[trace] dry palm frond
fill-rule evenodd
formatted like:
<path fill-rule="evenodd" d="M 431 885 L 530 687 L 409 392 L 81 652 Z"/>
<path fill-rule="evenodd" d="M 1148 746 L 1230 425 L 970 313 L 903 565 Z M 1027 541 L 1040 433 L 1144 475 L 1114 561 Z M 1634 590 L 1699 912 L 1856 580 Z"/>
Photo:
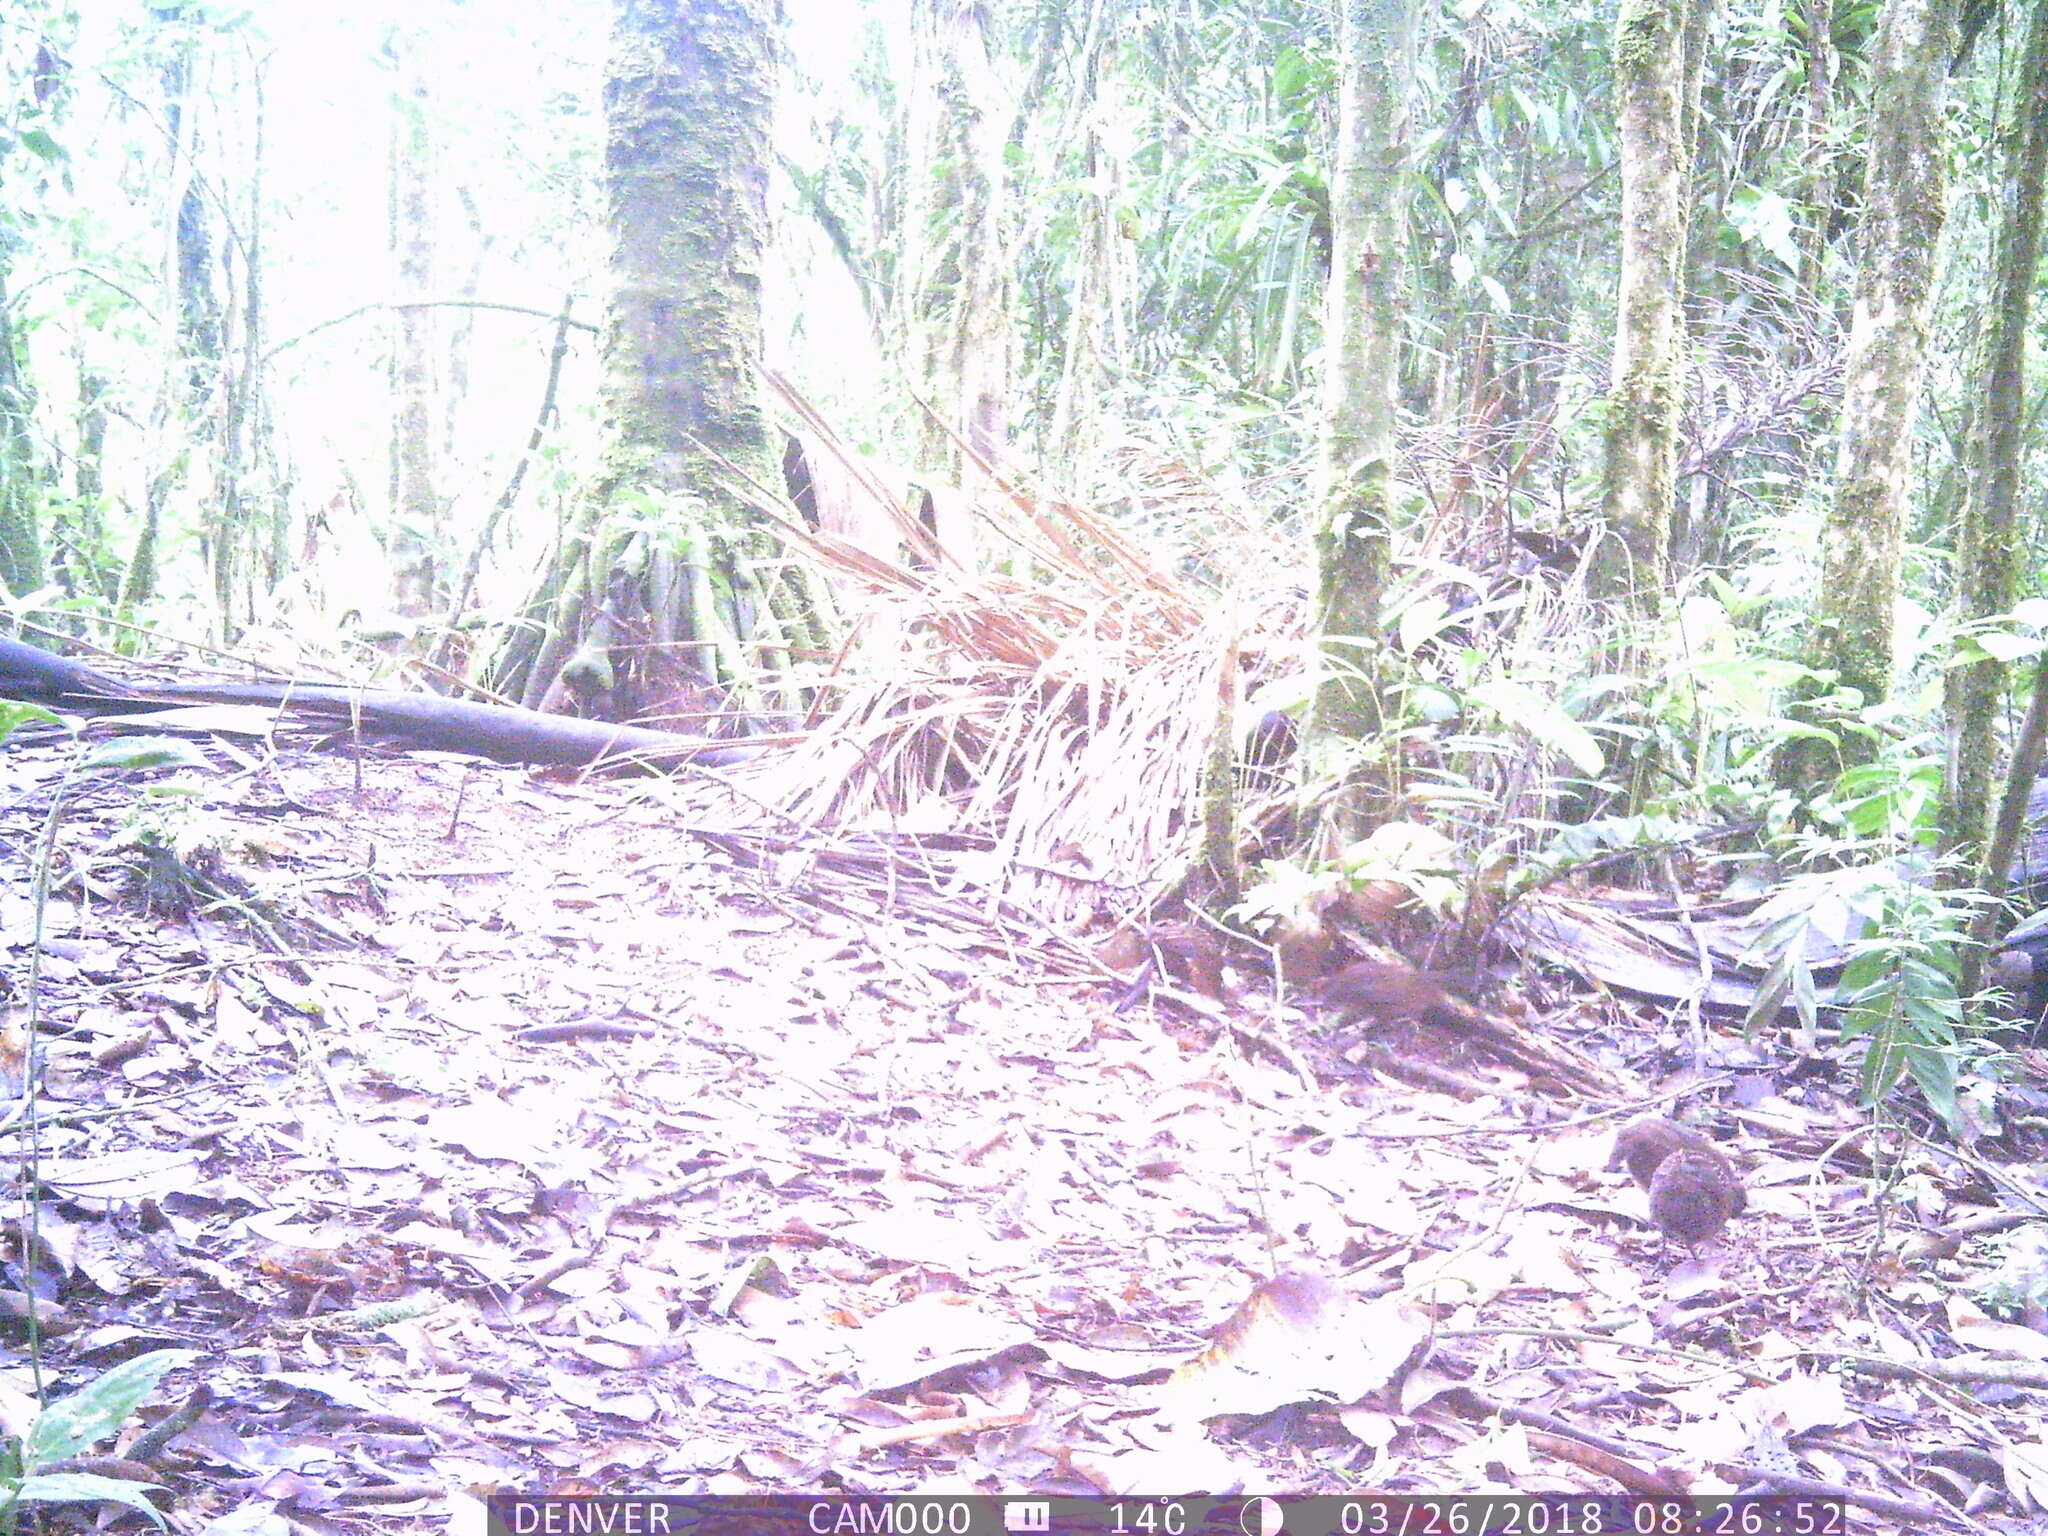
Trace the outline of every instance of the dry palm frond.
<path fill-rule="evenodd" d="M 984 466 L 992 489 L 977 498 L 982 527 L 1012 550 L 1012 573 L 980 573 L 905 534 L 906 558 L 815 531 L 753 487 L 787 541 L 827 570 L 855 631 L 827 674 L 812 679 L 831 704 L 809 737 L 752 778 L 754 789 L 807 829 L 961 838 L 974 845 L 984 903 L 1011 902 L 1067 922 L 1145 907 L 1177 884 L 1197 842 L 1201 779 L 1226 692 L 1256 684 L 1291 661 L 1301 598 L 1292 556 L 1250 524 L 1228 530 L 1232 545 L 1264 547 L 1262 560 L 1231 550 L 1236 589 L 1225 595 L 1184 575 L 1106 517 L 1058 497 L 1024 491 Z M 845 459 L 845 478 L 837 492 L 891 498 L 880 476 L 854 463 L 813 415 L 818 459 Z M 917 522 L 900 498 L 866 523 L 906 530 Z"/>
<path fill-rule="evenodd" d="M 933 537 L 916 516 L 910 475 L 888 476 L 857 460 L 811 415 L 805 458 L 861 539 L 807 526 L 794 509 L 757 485 L 749 489 L 795 553 L 820 569 L 852 631 L 836 655 L 796 681 L 818 702 L 804 738 L 746 772 L 760 831 L 723 833 L 733 853 L 849 916 L 887 911 L 1009 942 L 1149 913 L 1180 892 L 1203 854 L 1204 788 L 1221 731 L 1235 730 L 1255 689 L 1299 671 L 1308 616 L 1305 540 L 1288 538 L 1158 456 L 1129 455 L 1133 492 L 1110 500 L 1160 524 L 1147 532 L 975 460 L 982 490 L 946 493 L 973 504 L 982 548 L 1007 552 L 1000 566 Z M 1465 568 L 1412 544 L 1397 552 L 1388 614 L 1449 585 L 1482 598 L 1447 643 L 1420 636 L 1405 660 L 1415 681 L 1456 691 L 1482 651 L 1488 672 L 1547 698 L 1607 664 L 1579 580 L 1500 562 Z M 1557 811 L 1559 752 L 1510 720 L 1493 736 L 1410 725 L 1390 763 L 1416 798 L 1497 851 Z M 1239 832 L 1300 821 L 1301 792 L 1287 772 L 1245 773 L 1236 785 Z M 1200 512 L 1199 531 L 1160 514 L 1166 511 Z"/>

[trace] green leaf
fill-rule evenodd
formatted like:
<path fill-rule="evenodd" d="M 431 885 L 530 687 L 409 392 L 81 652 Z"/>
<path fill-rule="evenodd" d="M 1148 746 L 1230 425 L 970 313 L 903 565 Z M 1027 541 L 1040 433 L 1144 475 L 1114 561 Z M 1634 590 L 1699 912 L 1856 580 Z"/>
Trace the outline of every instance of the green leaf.
<path fill-rule="evenodd" d="M 1735 189 L 1727 205 L 1727 218 L 1745 244 L 1757 245 L 1786 267 L 1796 270 L 1799 264 L 1794 213 L 1791 203 L 1778 193 L 1753 187 Z"/>
<path fill-rule="evenodd" d="M 62 718 L 44 707 L 29 703 L 0 700 L 0 742 L 4 742 L 20 726 L 34 722 L 63 724 Z"/>
<path fill-rule="evenodd" d="M 1504 720 L 1520 727 L 1539 742 L 1564 756 L 1577 770 L 1588 777 L 1597 777 L 1604 768 L 1604 752 L 1595 738 L 1554 703 L 1521 684 L 1502 678 L 1477 685 L 1472 691 L 1474 699 L 1492 710 Z"/>
<path fill-rule="evenodd" d="M 1312 71 L 1308 60 L 1298 48 L 1287 46 L 1280 49 L 1275 57 L 1271 78 L 1275 98 L 1283 104 L 1290 103 L 1305 90 L 1309 83 Z"/>
<path fill-rule="evenodd" d="M 2001 630 L 1985 630 L 1969 638 L 1964 645 L 1974 642 L 1975 647 L 1994 660 L 2008 663 L 2039 654 L 2043 649 L 2043 643 L 2039 638 L 2023 637 Z"/>
<path fill-rule="evenodd" d="M 1942 1118 L 1952 1134 L 1962 1138 L 1968 1128 L 1957 1097 L 1958 1075 L 1956 1057 L 1949 1051 L 1922 1046 L 1907 1048 L 1906 1059 L 1910 1072 L 1930 1105 Z"/>
<path fill-rule="evenodd" d="M 1518 227 L 1508 200 L 1503 196 L 1497 181 L 1483 160 L 1475 160 L 1472 167 L 1474 176 L 1484 195 L 1489 209 L 1498 221 L 1504 233 L 1511 237 L 1519 233 Z"/>
<path fill-rule="evenodd" d="M 1461 701 L 1453 691 L 1433 683 L 1423 682 L 1410 684 L 1406 695 L 1417 717 L 1431 724 L 1444 724 L 1456 719 L 1462 711 Z"/>
<path fill-rule="evenodd" d="M 76 1393 L 46 1407 L 37 1418 L 24 1442 L 23 1463 L 31 1469 L 77 1454 L 112 1436 L 167 1371 L 199 1357 L 196 1350 L 163 1350 L 135 1357 L 110 1369 Z"/>
<path fill-rule="evenodd" d="M 82 1473 L 37 1474 L 24 1480 L 15 1491 L 19 1499 L 47 1503 L 119 1503 L 147 1515 L 161 1528 L 167 1528 L 164 1518 L 147 1497 L 148 1490 L 163 1486 Z"/>
<path fill-rule="evenodd" d="M 178 738 L 162 737 L 122 737 L 101 743 L 90 750 L 80 764 L 81 771 L 131 772 L 157 768 L 210 768 L 208 760 L 192 743 Z"/>
<path fill-rule="evenodd" d="M 1878 1030 L 1873 1036 L 1864 1058 L 1861 1071 L 1863 1099 L 1865 1106 L 1874 1106 L 1886 1096 L 1902 1075 L 1908 1063 L 1908 1048 L 1896 1035 Z"/>
<path fill-rule="evenodd" d="M 1837 745 L 1839 740 L 1837 733 L 1830 729 L 1790 720 L 1781 720 L 1773 723 L 1774 732 L 1787 741 L 1810 740 Z"/>
<path fill-rule="evenodd" d="M 1743 1023 L 1745 1035 L 1774 1023 L 1790 993 L 1792 984 L 1792 956 L 1785 954 L 1772 964 L 1754 990 Z"/>
<path fill-rule="evenodd" d="M 1342 877 L 1333 869 L 1308 870 L 1288 860 L 1271 860 L 1262 865 L 1263 879 L 1244 894 L 1243 900 L 1229 911 L 1228 916 L 1237 921 L 1256 924 L 1305 916 L 1314 910 L 1315 898 L 1340 887 Z"/>
<path fill-rule="evenodd" d="M 1810 965 L 1802 958 L 1794 957 L 1793 976 L 1793 1000 L 1803 1028 L 1810 1035 L 1818 1028 L 1818 1000 L 1814 977 Z"/>

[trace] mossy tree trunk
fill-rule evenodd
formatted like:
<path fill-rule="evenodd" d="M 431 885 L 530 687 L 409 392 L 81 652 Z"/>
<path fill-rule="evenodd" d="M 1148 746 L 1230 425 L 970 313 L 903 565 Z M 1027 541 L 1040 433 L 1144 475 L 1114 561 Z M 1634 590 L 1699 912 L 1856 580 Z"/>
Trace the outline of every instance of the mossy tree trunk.
<path fill-rule="evenodd" d="M 11 596 L 24 597 L 44 586 L 45 569 L 40 530 L 40 510 L 43 498 L 42 470 L 31 428 L 35 401 L 23 365 L 22 353 L 12 326 L 8 324 L 6 266 L 0 259 L 0 582 Z"/>
<path fill-rule="evenodd" d="M 45 198 L 66 140 L 70 43 L 76 28 L 53 8 L 17 8 L 0 29 L 0 109 L 6 126 L 0 130 L 0 285 L 0 596 L 25 597 L 40 590 L 48 579 L 43 526 L 49 482 L 48 467 L 34 423 L 37 397 L 21 315 L 11 294 L 12 259 L 26 245 L 16 210 L 33 210 Z"/>
<path fill-rule="evenodd" d="M 2025 355 L 2033 290 L 2041 254 L 2044 182 L 2048 182 L 2048 0 L 2035 0 L 1999 146 L 1998 221 L 1994 234 L 1990 302 L 1982 318 L 1972 430 L 1965 447 L 1966 495 L 1958 543 L 1955 617 L 1964 624 L 2008 612 L 2015 599 L 2018 491 L 2026 420 Z M 1948 771 L 1944 842 L 1951 850 L 1979 851 L 1988 831 L 1996 757 L 1997 726 L 2009 679 L 2006 663 L 1988 655 L 1948 671 L 1945 678 Z"/>
<path fill-rule="evenodd" d="M 1869 59 L 1868 155 L 1857 279 L 1843 399 L 1836 490 L 1823 527 L 1816 662 L 1863 706 L 1881 702 L 1890 691 L 1894 660 L 1893 610 L 1898 593 L 1902 539 L 1909 502 L 1913 429 L 1940 235 L 1945 217 L 1946 151 L 1941 124 L 1945 83 L 1955 37 L 1954 0 L 1886 0 Z M 1841 740 L 1844 763 L 1868 760 L 1868 738 L 1854 733 Z M 1810 751 L 1798 754 L 1800 778 L 1812 781 Z"/>
<path fill-rule="evenodd" d="M 574 695 L 584 711 L 620 717 L 677 710 L 679 700 L 755 679 L 792 637 L 814 642 L 797 587 L 761 576 L 777 549 L 733 486 L 734 469 L 767 486 L 780 483 L 758 379 L 774 56 L 775 0 L 615 0 L 605 91 L 609 295 L 601 351 L 604 456 L 533 607 L 546 621 L 538 653 L 514 653 L 500 683 L 535 705 Z"/>
<path fill-rule="evenodd" d="M 1833 0 L 1802 0 L 1801 13 L 1804 27 L 1805 115 L 1803 130 L 1801 198 L 1805 214 L 1799 245 L 1799 293 L 1818 294 L 1834 202 L 1835 152 L 1830 140 L 1834 123 L 1834 72 L 1838 57 L 1833 41 Z"/>
<path fill-rule="evenodd" d="M 166 54 L 161 68 L 173 238 L 164 267 L 168 298 L 161 339 L 163 373 L 152 411 L 151 465 L 140 525 L 118 585 L 119 616 L 129 620 L 156 595 L 159 534 L 167 505 L 193 488 L 213 506 L 217 464 L 208 449 L 221 441 L 223 372 L 228 330 L 226 306 L 216 278 L 221 266 L 213 199 L 219 195 L 201 164 L 206 69 L 210 56 L 204 28 L 166 19 Z M 235 565 L 235 531 L 219 518 L 208 518 L 200 533 L 217 594 L 227 592 Z"/>
<path fill-rule="evenodd" d="M 1342 0 L 1339 16 L 1339 127 L 1332 191 L 1332 262 L 1326 302 L 1326 371 L 1315 542 L 1317 561 L 1317 678 L 1304 752 L 1311 779 L 1340 777 L 1351 785 L 1327 831 L 1339 839 L 1357 834 L 1373 813 L 1372 789 L 1389 781 L 1392 764 L 1371 760 L 1383 737 L 1381 607 L 1388 579 L 1397 447 L 1396 398 L 1402 344 L 1402 257 L 1409 147 L 1409 88 L 1414 75 L 1415 21 L 1408 0 Z"/>
<path fill-rule="evenodd" d="M 955 436 L 985 455 L 1001 443 L 1008 427 L 1010 287 L 1002 243 L 1003 129 L 1007 119 L 990 56 L 989 8 L 976 0 L 914 0 L 912 11 L 912 85 L 905 98 L 907 161 L 905 341 L 916 386 L 940 417 L 919 417 L 917 458 L 921 468 L 957 482 L 962 460 Z"/>
<path fill-rule="evenodd" d="M 1608 411 L 1603 507 L 1606 529 L 1593 570 L 1595 591 L 1647 614 L 1655 610 L 1666 588 L 1684 374 L 1681 279 L 1685 252 L 1689 155 L 1685 136 L 1687 7 L 1683 0 L 1621 0 L 1613 51 L 1619 122 L 1622 193 L 1622 236 L 1617 328 Z"/>

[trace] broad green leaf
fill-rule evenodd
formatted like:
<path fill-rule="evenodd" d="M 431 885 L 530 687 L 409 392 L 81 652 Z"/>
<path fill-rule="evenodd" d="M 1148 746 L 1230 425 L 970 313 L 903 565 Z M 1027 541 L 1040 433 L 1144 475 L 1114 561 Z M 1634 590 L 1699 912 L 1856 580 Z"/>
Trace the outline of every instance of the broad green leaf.
<path fill-rule="evenodd" d="M 77 1454 L 113 1435 L 166 1372 L 199 1357 L 196 1350 L 164 1350 L 138 1356 L 113 1367 L 76 1392 L 44 1409 L 28 1433 L 23 1450 L 24 1464 L 31 1469 Z"/>
<path fill-rule="evenodd" d="M 1473 166 L 1474 178 L 1479 184 L 1488 206 L 1507 236 L 1512 237 L 1519 232 L 1511 209 L 1496 180 L 1483 161 L 1475 161 Z"/>
<path fill-rule="evenodd" d="M 1275 58 L 1271 77 L 1273 90 L 1277 99 L 1284 103 L 1289 102 L 1303 90 L 1310 77 L 1311 71 L 1308 61 L 1299 49 L 1289 46 L 1280 49 Z"/>
<path fill-rule="evenodd" d="M 1604 770 L 1604 753 L 1595 737 L 1550 701 L 1530 689 L 1509 680 L 1498 679 L 1475 686 L 1472 696 L 1507 722 L 1519 727 L 1539 742 L 1564 756 L 1577 770 L 1588 777 L 1596 777 Z"/>
<path fill-rule="evenodd" d="M 2039 654 L 2043 648 L 2043 641 L 2038 638 L 2025 637 L 2000 630 L 1985 630 L 1970 637 L 1963 645 L 1972 644 L 1995 661 L 2012 662 Z"/>
<path fill-rule="evenodd" d="M 1462 711 L 1462 703 L 1457 694 L 1451 690 L 1433 683 L 1422 682 L 1410 685 L 1406 693 L 1411 706 L 1417 716 L 1432 724 L 1443 724 L 1456 719 Z"/>
<path fill-rule="evenodd" d="M 1874 1033 L 1861 1065 L 1862 1099 L 1865 1106 L 1874 1106 L 1883 1100 L 1902 1075 L 1907 1065 L 1908 1049 L 1903 1041 L 1882 1031 Z"/>
<path fill-rule="evenodd" d="M 1792 720 L 1781 720 L 1773 723 L 1772 730 L 1787 741 L 1800 740 L 1813 740 L 1834 744 L 1839 740 L 1836 732 L 1825 727 L 1815 726 Z"/>
<path fill-rule="evenodd" d="M 1446 598 L 1432 592 L 1404 605 L 1397 616 L 1397 642 L 1405 654 L 1414 655 L 1443 632 L 1460 621 L 1462 615 L 1454 612 Z"/>
<path fill-rule="evenodd" d="M 1754 990 L 1750 1004 L 1745 1014 L 1743 1028 L 1747 1034 L 1774 1023 L 1791 990 L 1791 956 L 1782 954 L 1765 974 Z"/>
<path fill-rule="evenodd" d="M 1456 846 L 1445 834 L 1425 824 L 1405 821 L 1391 821 L 1375 829 L 1369 836 L 1344 848 L 1337 861 L 1347 874 L 1393 875 L 1413 870 L 1450 871 L 1456 867 Z"/>
<path fill-rule="evenodd" d="M 1314 898 L 1340 887 L 1341 878 L 1336 871 L 1327 869 L 1310 871 L 1289 860 L 1271 860 L 1261 866 L 1262 880 L 1246 892 L 1243 900 L 1227 914 L 1237 920 L 1258 923 L 1301 916 L 1313 911 Z"/>
<path fill-rule="evenodd" d="M 1956 1058 L 1950 1051 L 1922 1046 L 1906 1048 L 1906 1057 L 1910 1072 L 1929 1104 L 1941 1117 L 1952 1133 L 1960 1137 L 1969 1129 L 1957 1098 L 1958 1079 Z"/>
<path fill-rule="evenodd" d="M 1777 192 L 1743 186 L 1735 190 L 1727 206 L 1727 218 L 1744 243 L 1757 245 L 1786 267 L 1797 270 L 1799 260 L 1794 211 L 1789 201 Z"/>
<path fill-rule="evenodd" d="M 1793 994 L 1794 1003 L 1803 1028 L 1810 1035 L 1817 1029 L 1818 1015 L 1818 999 L 1814 976 L 1810 966 L 1802 959 L 1795 958 L 1792 973 L 1794 983 Z"/>
<path fill-rule="evenodd" d="M 206 768 L 210 766 L 204 755 L 191 743 L 182 739 L 165 737 L 123 737 L 100 743 L 88 752 L 80 765 L 81 771 L 129 772 L 158 768 Z"/>
<path fill-rule="evenodd" d="M 0 700 L 0 743 L 21 726 L 33 722 L 63 724 L 62 718 L 44 707 L 30 703 Z"/>
<path fill-rule="evenodd" d="M 163 1485 L 137 1482 L 84 1473 L 37 1474 L 24 1480 L 15 1491 L 18 1499 L 43 1503 L 117 1503 L 145 1514 L 161 1528 L 167 1528 L 164 1518 L 148 1499 L 148 1491 Z"/>

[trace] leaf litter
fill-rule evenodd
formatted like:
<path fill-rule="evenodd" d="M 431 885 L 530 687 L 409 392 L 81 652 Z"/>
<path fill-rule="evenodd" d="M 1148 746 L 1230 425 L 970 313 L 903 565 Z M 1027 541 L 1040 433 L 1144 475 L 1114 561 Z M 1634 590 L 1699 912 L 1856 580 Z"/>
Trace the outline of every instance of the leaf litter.
<path fill-rule="evenodd" d="M 1477 1102 L 1323 1067 L 1330 1053 L 1298 1015 L 1254 1020 L 1293 1051 L 1247 1051 L 1244 1029 L 1199 1014 L 1131 1009 L 1001 934 L 984 942 L 937 918 L 839 911 L 678 824 L 671 803 L 632 784 L 564 783 L 429 755 L 351 761 L 288 750 L 263 775 L 196 781 L 262 923 L 221 893 L 181 914 L 128 901 L 102 855 L 122 799 L 82 797 L 62 824 L 40 999 L 44 1049 L 38 1246 L 26 1276 L 62 1377 L 83 1377 L 152 1346 L 205 1351 L 170 1381 L 208 1400 L 160 1471 L 193 1515 L 245 1519 L 260 1507 L 426 1527 L 490 1488 L 1104 1492 L 1729 1490 L 1768 1472 L 1858 1487 L 1888 1522 L 1934 1498 L 2040 1504 L 2039 1330 L 1986 1315 L 1954 1294 L 1968 1271 L 1953 1253 L 1915 1260 L 1879 1230 L 1856 1164 L 1817 1156 L 1854 1123 L 1814 1101 L 1759 1097 L 1741 1115 L 1752 1208 L 1705 1266 L 1683 1266 L 1646 1231 L 1640 1190 L 1603 1171 L 1613 1120 L 1544 1123 L 1525 1082 Z M 31 847 L 58 760 L 15 751 L 9 836 Z M 1931 1226 L 1963 1220 L 1982 1201 L 1928 1152 L 1921 1214 Z M 4 884 L 16 1028 L 25 1014 L 25 871 Z"/>

